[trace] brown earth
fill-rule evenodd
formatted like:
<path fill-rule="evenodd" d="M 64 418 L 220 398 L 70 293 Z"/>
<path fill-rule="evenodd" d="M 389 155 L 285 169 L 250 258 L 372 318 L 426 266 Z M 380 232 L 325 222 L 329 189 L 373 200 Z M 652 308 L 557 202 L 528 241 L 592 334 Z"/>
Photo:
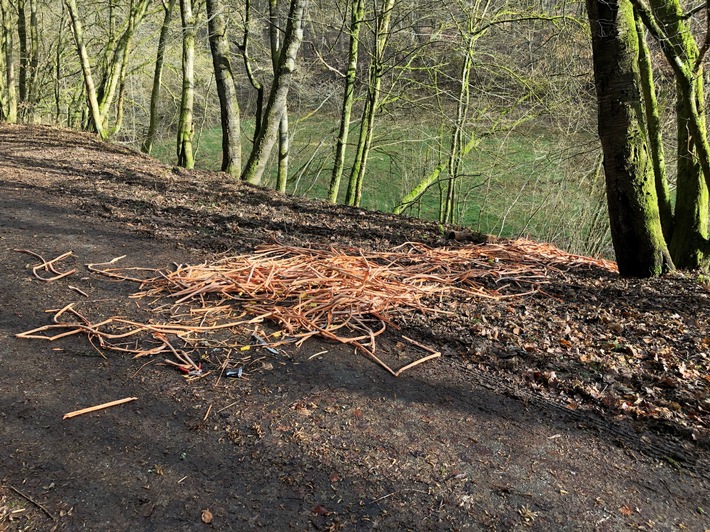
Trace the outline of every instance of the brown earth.
<path fill-rule="evenodd" d="M 395 378 L 349 347 L 316 339 L 274 354 L 255 346 L 233 358 L 230 368 L 243 367 L 242 378 L 218 378 L 221 359 L 216 349 L 205 355 L 206 377 L 190 380 L 160 361 L 95 349 L 86 337 L 74 336 L 52 342 L 15 338 L 17 333 L 51 323 L 50 311 L 75 301 L 83 316 L 145 318 L 150 302 L 128 298 L 138 286 L 92 274 L 83 266 L 126 255 L 120 265 L 170 269 L 174 263 L 201 263 L 221 252 L 246 253 L 265 241 L 322 248 L 333 245 L 383 251 L 411 240 L 434 246 L 478 245 L 444 240 L 435 224 L 286 197 L 261 189 L 227 181 L 223 175 L 173 169 L 121 147 L 100 143 L 86 135 L 41 127 L 1 126 L 0 139 L 0 530 L 125 530 L 358 529 L 710 530 L 710 418 L 709 291 L 697 274 L 631 282 L 592 264 L 550 268 L 534 295 L 494 300 L 454 296 L 440 303 L 456 315 L 402 314 L 379 341 L 378 354 L 398 367 L 419 355 L 401 347 L 403 333 L 444 354 Z M 48 259 L 74 251 L 57 269 L 77 268 L 75 275 L 44 283 L 31 273 L 38 260 L 16 249 L 27 249 Z M 132 403 L 63 421 L 65 412 L 125 397 L 138 397 Z M 487 283 L 503 292 L 502 281 Z"/>

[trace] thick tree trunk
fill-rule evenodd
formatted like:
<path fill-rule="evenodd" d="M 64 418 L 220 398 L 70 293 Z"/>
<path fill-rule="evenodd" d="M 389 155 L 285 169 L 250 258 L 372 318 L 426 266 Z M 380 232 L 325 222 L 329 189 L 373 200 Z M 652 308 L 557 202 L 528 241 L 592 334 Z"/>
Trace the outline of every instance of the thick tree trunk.
<path fill-rule="evenodd" d="M 182 72 L 183 76 L 181 104 L 179 120 L 177 144 L 177 165 L 189 169 L 194 168 L 194 161 L 192 144 L 193 134 L 194 76 L 196 22 L 192 0 L 180 0 L 181 15 L 183 36 L 182 65 Z"/>
<path fill-rule="evenodd" d="M 598 104 L 599 135 L 602 143 L 612 239 L 620 273 L 625 276 L 645 277 L 659 275 L 674 268 L 662 233 L 652 162 L 649 155 L 643 120 L 642 97 L 640 89 L 639 54 L 639 43 L 633 8 L 629 0 L 586 0 L 592 38 L 594 70 Z"/>
<path fill-rule="evenodd" d="M 148 130 L 144 141 L 141 148 L 144 153 L 150 154 L 155 140 L 156 132 L 159 119 L 158 111 L 164 61 L 166 44 L 168 36 L 170 24 L 176 0 L 170 0 L 164 7 L 164 16 L 159 37 L 150 103 L 150 117 Z"/>
<path fill-rule="evenodd" d="M 349 134 L 351 115 L 354 98 L 354 90 L 357 73 L 358 58 L 360 38 L 359 39 L 360 29 L 365 16 L 365 0 L 352 0 L 350 28 L 349 57 L 345 79 L 345 83 L 340 120 L 340 126 L 335 149 L 335 158 L 328 195 L 328 200 L 331 204 L 337 202 L 344 167 L 346 151 Z"/>
<path fill-rule="evenodd" d="M 229 56 L 229 44 L 226 33 L 226 27 L 222 6 L 220 0 L 206 0 L 210 47 L 212 55 L 215 77 L 220 104 L 222 136 L 222 159 L 221 170 L 236 178 L 240 175 L 241 165 L 240 113 L 237 98 L 236 89 Z"/>
<path fill-rule="evenodd" d="M 78 13 L 76 4 L 76 0 L 65 0 L 65 4 L 69 12 L 72 24 L 72 29 L 82 69 L 86 94 L 88 100 L 92 123 L 95 130 L 101 138 L 106 138 L 106 133 L 103 127 L 103 121 L 98 101 L 97 94 L 91 71 L 89 57 L 84 42 L 82 25 Z"/>
<path fill-rule="evenodd" d="M 277 141 L 278 131 L 282 115 L 287 103 L 288 91 L 295 67 L 296 58 L 303 36 L 303 20 L 307 3 L 307 0 L 291 0 L 291 4 L 288 23 L 284 37 L 283 47 L 280 55 L 278 72 L 273 81 L 270 95 L 259 135 L 256 140 L 241 178 L 252 184 L 260 184 L 270 155 L 274 145 Z"/>

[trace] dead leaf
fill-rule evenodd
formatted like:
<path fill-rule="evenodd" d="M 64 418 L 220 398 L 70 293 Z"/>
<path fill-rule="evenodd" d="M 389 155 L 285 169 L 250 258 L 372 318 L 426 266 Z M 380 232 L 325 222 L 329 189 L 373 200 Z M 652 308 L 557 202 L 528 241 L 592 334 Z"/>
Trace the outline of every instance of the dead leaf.
<path fill-rule="evenodd" d="M 202 511 L 201 519 L 203 523 L 207 524 L 211 524 L 213 520 L 213 515 L 209 509 L 206 509 Z"/>
<path fill-rule="evenodd" d="M 313 508 L 312 513 L 316 515 L 320 515 L 325 516 L 329 515 L 333 512 L 330 512 L 323 506 L 320 504 Z"/>
<path fill-rule="evenodd" d="M 627 505 L 625 505 L 620 508 L 619 507 L 619 511 L 622 515 L 626 516 L 630 516 L 633 514 L 633 510 Z"/>

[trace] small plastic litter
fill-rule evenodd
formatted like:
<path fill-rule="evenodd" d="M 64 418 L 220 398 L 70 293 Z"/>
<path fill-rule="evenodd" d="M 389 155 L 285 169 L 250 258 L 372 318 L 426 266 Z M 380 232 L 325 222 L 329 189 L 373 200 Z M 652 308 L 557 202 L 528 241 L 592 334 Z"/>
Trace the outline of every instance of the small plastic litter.
<path fill-rule="evenodd" d="M 241 378 L 243 373 L 243 369 L 244 368 L 240 367 L 237 369 L 232 369 L 225 371 L 224 375 L 227 377 L 240 378 Z"/>
<path fill-rule="evenodd" d="M 273 354 L 278 355 L 280 354 L 278 350 L 269 346 L 265 339 L 258 335 L 254 333 L 252 333 L 251 337 L 255 340 L 265 349 L 269 352 Z"/>

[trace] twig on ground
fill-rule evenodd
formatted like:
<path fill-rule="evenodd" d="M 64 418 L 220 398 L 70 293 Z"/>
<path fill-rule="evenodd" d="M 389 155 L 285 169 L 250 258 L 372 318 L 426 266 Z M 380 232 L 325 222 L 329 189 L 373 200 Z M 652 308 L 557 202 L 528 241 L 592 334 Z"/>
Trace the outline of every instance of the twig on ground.
<path fill-rule="evenodd" d="M 137 400 L 137 397 L 129 397 L 109 402 L 82 409 L 68 413 L 63 416 L 63 419 L 67 419 L 71 418 L 88 413 L 104 409 L 123 404 L 129 402 Z"/>
<path fill-rule="evenodd" d="M 14 492 L 25 499 L 45 513 L 48 517 L 54 521 L 58 519 L 45 507 L 41 504 L 33 499 L 29 496 L 13 486 L 9 485 L 8 487 Z"/>

